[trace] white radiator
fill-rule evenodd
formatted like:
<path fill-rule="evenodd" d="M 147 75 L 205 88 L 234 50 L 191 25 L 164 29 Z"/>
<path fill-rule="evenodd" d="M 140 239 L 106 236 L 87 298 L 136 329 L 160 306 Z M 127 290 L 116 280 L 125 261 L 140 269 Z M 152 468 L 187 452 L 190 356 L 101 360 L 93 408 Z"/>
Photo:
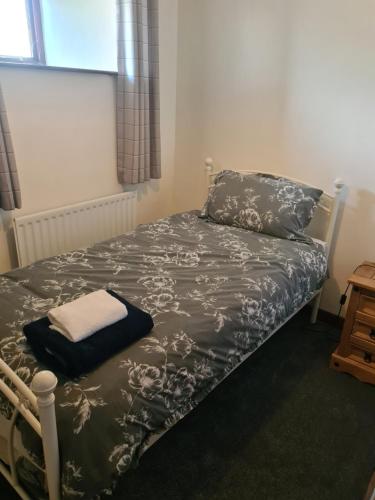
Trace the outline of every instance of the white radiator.
<path fill-rule="evenodd" d="M 60 208 L 20 217 L 13 220 L 19 265 L 22 267 L 30 264 L 38 260 L 83 247 L 120 235 L 132 230 L 135 226 L 136 194 L 128 192 Z"/>

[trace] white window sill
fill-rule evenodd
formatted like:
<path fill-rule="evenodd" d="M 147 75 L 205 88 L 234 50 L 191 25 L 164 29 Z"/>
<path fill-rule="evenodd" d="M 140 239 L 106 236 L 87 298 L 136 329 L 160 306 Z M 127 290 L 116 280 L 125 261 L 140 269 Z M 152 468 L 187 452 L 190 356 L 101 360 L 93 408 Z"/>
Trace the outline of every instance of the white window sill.
<path fill-rule="evenodd" d="M 99 74 L 114 75 L 118 75 L 117 71 L 103 70 L 90 69 L 76 68 L 60 67 L 34 63 L 24 62 L 16 62 L 4 60 L 0 59 L 0 67 L 7 67 L 25 69 L 35 69 L 53 71 L 57 71 L 78 72 Z"/>

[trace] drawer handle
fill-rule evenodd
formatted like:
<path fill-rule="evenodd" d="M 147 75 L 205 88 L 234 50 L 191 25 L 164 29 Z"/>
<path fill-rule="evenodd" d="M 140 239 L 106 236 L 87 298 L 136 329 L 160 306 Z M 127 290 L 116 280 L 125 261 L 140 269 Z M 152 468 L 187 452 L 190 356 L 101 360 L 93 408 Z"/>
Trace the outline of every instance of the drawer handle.
<path fill-rule="evenodd" d="M 369 334 L 370 338 L 373 340 L 375 340 L 375 329 L 372 329 Z"/>
<path fill-rule="evenodd" d="M 364 355 L 364 361 L 367 363 L 371 363 L 372 361 L 372 354 L 367 352 L 365 352 Z"/>

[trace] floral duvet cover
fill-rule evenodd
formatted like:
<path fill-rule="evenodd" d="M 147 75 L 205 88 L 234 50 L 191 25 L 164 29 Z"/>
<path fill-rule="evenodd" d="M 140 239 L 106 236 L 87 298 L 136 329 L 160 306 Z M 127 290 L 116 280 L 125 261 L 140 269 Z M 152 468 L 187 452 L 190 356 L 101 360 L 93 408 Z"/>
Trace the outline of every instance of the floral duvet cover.
<path fill-rule="evenodd" d="M 149 335 L 116 355 L 92 372 L 75 380 L 69 380 L 57 373 L 56 405 L 62 472 L 62 495 L 63 499 L 104 497 L 112 494 L 119 476 L 132 467 L 149 444 L 189 412 L 248 355 L 259 347 L 283 321 L 309 300 L 326 278 L 326 257 L 323 247 L 317 243 L 308 244 L 281 239 L 203 220 L 194 211 L 171 216 L 153 223 L 140 226 L 129 234 L 83 249 L 38 262 L 28 267 L 0 276 L 0 356 L 29 384 L 35 372 L 46 367 L 38 363 L 29 349 L 22 332 L 23 325 L 46 314 L 49 309 L 100 288 L 112 289 L 153 316 L 155 327 Z M 0 399 L 0 413 L 9 419 L 10 409 L 6 401 Z M 24 443 L 31 441 L 23 429 Z"/>

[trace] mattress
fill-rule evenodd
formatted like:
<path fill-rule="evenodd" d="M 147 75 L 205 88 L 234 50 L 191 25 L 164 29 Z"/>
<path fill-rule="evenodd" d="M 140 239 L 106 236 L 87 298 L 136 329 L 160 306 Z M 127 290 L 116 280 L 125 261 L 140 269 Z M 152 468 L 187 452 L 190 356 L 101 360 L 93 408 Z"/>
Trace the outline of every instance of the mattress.
<path fill-rule="evenodd" d="M 320 288 L 326 276 L 327 263 L 324 247 L 316 241 L 310 244 L 280 239 L 237 228 L 220 225 L 201 219 L 197 211 L 179 214 L 139 227 L 131 233 L 99 244 L 38 262 L 26 268 L 13 271 L 0 277 L 0 354 L 28 385 L 36 371 L 46 368 L 36 361 L 22 334 L 23 325 L 44 315 L 51 308 L 101 288 L 112 289 L 153 316 L 155 327 L 149 335 L 118 354 L 90 373 L 77 379 L 70 380 L 57 373 L 56 406 L 62 473 L 62 498 L 69 499 L 111 495 L 120 476 L 136 465 L 142 453 L 152 442 L 194 408 L 244 359 L 266 341 L 276 329 Z M 20 425 L 24 446 L 35 455 L 33 435 Z M 9 419 L 10 411 L 6 401 L 0 399 L 0 413 Z"/>

